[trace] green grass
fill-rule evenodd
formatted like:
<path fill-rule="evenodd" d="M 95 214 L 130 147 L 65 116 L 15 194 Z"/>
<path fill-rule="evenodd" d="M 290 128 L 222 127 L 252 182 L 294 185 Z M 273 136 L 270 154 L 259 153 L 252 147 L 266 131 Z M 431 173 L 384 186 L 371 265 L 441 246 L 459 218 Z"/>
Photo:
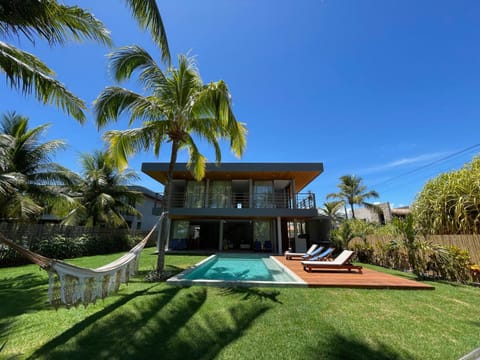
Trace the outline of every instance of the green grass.
<path fill-rule="evenodd" d="M 118 294 L 86 308 L 53 310 L 47 303 L 47 275 L 34 266 L 0 269 L 0 347 L 7 341 L 0 354 L 0 358 L 43 359 L 336 359 L 457 359 L 480 345 L 480 318 L 478 314 L 479 288 L 433 282 L 435 291 L 273 288 L 231 289 L 196 287 L 184 288 L 169 286 L 163 283 L 148 283 L 143 281 L 144 274 L 153 268 L 156 260 L 152 249 L 146 249 L 142 255 L 141 272 L 128 286 L 123 285 Z M 105 264 L 119 255 L 112 255 L 75 259 L 70 262 L 83 266 L 95 267 Z M 173 256 L 167 256 L 167 266 L 184 268 L 199 261 L 201 256 Z"/>

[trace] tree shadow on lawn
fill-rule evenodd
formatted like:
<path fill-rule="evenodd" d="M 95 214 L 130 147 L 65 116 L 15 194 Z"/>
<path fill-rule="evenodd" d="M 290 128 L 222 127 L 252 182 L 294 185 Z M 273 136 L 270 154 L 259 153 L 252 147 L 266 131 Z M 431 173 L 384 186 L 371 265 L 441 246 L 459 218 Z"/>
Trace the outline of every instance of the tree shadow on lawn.
<path fill-rule="evenodd" d="M 67 342 L 79 334 L 87 328 L 99 321 L 130 301 L 138 297 L 146 294 L 153 288 L 160 284 L 156 284 L 149 287 L 124 296 L 110 305 L 99 311 L 89 316 L 44 345 L 33 354 L 29 359 L 35 359 L 53 350 L 57 347 Z M 162 294 L 165 298 L 158 302 L 160 304 L 164 304 L 174 297 L 177 292 L 175 288 L 170 288 L 157 292 L 153 292 L 149 294 Z M 69 311 L 75 311 L 73 308 Z"/>
<path fill-rule="evenodd" d="M 249 300 L 251 299 L 260 301 L 269 300 L 276 303 L 282 304 L 282 302 L 277 298 L 281 291 L 275 290 L 263 290 L 255 288 L 243 287 L 228 287 L 226 288 L 222 288 L 221 292 L 225 295 L 241 295 L 242 300 Z"/>
<path fill-rule="evenodd" d="M 104 359 L 142 359 L 151 358 L 174 359 L 213 359 L 226 345 L 242 336 L 255 320 L 271 307 L 255 302 L 243 302 L 233 301 L 224 307 L 215 307 L 210 311 L 199 311 L 207 299 L 207 287 L 184 288 L 172 287 L 167 290 L 167 294 L 159 293 L 135 303 L 108 316 L 89 324 L 73 336 L 61 334 L 55 343 L 51 342 L 35 353 L 31 358 L 43 357 L 50 359 L 83 359 L 87 358 Z"/>
<path fill-rule="evenodd" d="M 1 303 L 0 310 L 0 319 L 4 319 L 8 317 L 12 317 L 32 311 L 44 310 L 49 308 L 46 295 L 47 281 L 44 276 L 33 274 L 25 274 L 14 277 L 2 279 L 0 283 L 0 299 Z"/>
<path fill-rule="evenodd" d="M 305 358 L 309 359 L 348 360 L 398 360 L 406 360 L 415 359 L 412 355 L 405 351 L 399 351 L 388 345 L 377 341 L 372 345 L 358 339 L 348 338 L 332 329 L 325 338 L 319 340 L 317 347 L 312 347 L 305 351 Z"/>

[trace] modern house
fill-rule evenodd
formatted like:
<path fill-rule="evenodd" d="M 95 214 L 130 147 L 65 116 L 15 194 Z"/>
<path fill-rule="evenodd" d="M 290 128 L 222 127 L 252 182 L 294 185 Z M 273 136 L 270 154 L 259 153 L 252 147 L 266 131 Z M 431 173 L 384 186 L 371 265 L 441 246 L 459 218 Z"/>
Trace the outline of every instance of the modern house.
<path fill-rule="evenodd" d="M 134 230 L 146 232 L 150 230 L 155 226 L 158 221 L 158 216 L 154 215 L 152 209 L 157 208 L 162 200 L 160 195 L 145 187 L 136 185 L 129 185 L 128 188 L 135 191 L 142 193 L 143 197 L 143 201 L 135 203 L 135 207 L 141 214 L 141 216 L 136 216 L 126 215 L 124 216 L 129 228 L 132 230 Z"/>
<path fill-rule="evenodd" d="M 205 179 L 201 181 L 194 180 L 185 163 L 177 163 L 174 169 L 172 188 L 171 206 L 169 211 L 169 240 L 167 245 L 169 250 L 197 250 L 246 251 L 263 250 L 280 253 L 295 245 L 297 251 L 301 251 L 311 242 L 327 241 L 330 224 L 328 218 L 319 216 L 316 206 L 315 194 L 303 190 L 323 172 L 323 163 L 237 163 L 207 164 Z M 164 185 L 167 179 L 168 163 L 142 163 L 142 171 Z M 163 210 L 159 207 L 155 212 L 159 216 Z"/>

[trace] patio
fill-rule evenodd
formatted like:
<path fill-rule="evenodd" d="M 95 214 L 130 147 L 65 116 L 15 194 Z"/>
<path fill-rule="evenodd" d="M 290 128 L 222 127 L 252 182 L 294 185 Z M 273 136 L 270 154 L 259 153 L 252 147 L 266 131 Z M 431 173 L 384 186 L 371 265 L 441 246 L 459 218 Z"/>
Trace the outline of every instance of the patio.
<path fill-rule="evenodd" d="M 369 269 L 364 267 L 361 274 L 355 271 L 350 272 L 346 271 L 337 271 L 319 270 L 312 272 L 308 272 L 304 271 L 300 260 L 286 260 L 284 256 L 275 256 L 275 258 L 287 267 L 298 276 L 307 283 L 309 287 L 337 287 L 356 288 L 379 289 L 393 289 L 416 290 L 434 290 L 435 288 L 427 284 Z"/>

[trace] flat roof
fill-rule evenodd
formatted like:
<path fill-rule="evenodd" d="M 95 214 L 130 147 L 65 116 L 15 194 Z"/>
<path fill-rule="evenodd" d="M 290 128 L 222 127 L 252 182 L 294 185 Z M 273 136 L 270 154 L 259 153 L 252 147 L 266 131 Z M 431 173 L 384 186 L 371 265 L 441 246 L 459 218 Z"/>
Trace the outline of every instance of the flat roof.
<path fill-rule="evenodd" d="M 294 179 L 296 186 L 295 192 L 299 192 L 323 172 L 323 163 L 222 163 L 218 166 L 214 163 L 207 163 L 205 178 L 216 180 L 241 180 L 245 179 L 268 180 L 279 180 Z M 165 185 L 167 177 L 169 163 L 150 162 L 142 163 L 141 171 Z M 179 179 L 192 180 L 194 176 L 187 170 L 186 163 L 176 163 L 174 170 L 174 179 Z"/>

